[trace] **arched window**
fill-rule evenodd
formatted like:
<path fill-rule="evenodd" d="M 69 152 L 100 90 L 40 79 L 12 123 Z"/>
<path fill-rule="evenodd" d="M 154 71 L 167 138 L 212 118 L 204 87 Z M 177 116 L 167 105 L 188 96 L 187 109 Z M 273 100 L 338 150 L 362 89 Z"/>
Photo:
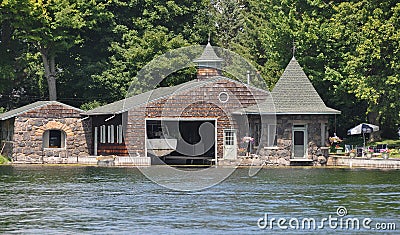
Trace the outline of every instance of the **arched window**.
<path fill-rule="evenodd" d="M 66 133 L 64 131 L 60 130 L 48 130 L 44 132 L 43 137 L 43 147 L 46 148 L 65 148 L 66 137 Z"/>

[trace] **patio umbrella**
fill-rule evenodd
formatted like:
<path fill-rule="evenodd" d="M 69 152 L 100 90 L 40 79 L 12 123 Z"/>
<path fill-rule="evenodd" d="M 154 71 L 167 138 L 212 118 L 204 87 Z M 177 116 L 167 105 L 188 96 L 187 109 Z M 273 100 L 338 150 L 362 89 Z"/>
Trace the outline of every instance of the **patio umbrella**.
<path fill-rule="evenodd" d="M 379 126 L 374 125 L 365 123 L 362 123 L 348 130 L 347 133 L 348 135 L 352 135 L 363 134 L 363 147 L 365 150 L 365 133 L 370 133 L 374 132 L 379 131 Z"/>
<path fill-rule="evenodd" d="M 371 133 L 377 131 L 379 131 L 379 126 L 374 125 L 365 123 L 362 123 L 348 130 L 347 134 L 350 135 L 355 135 L 360 134 Z"/>

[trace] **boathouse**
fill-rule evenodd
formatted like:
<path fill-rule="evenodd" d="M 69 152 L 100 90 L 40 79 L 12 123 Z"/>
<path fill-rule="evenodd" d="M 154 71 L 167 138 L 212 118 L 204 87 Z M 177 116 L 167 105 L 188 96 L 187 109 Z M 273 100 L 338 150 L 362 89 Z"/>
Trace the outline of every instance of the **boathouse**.
<path fill-rule="evenodd" d="M 96 108 L 87 112 L 56 101 L 40 101 L 0 114 L 0 145 L 2 153 L 12 157 L 14 161 L 30 163 L 59 163 L 71 158 L 76 158 L 76 162 L 89 156 L 126 156 L 125 160 L 132 162 L 131 157 L 147 163 L 157 164 L 165 162 L 173 164 L 202 164 L 217 163 L 221 160 L 235 161 L 244 149 L 247 156 L 257 156 L 282 158 L 289 164 L 296 162 L 312 161 L 325 145 L 328 138 L 328 126 L 329 116 L 339 114 L 339 111 L 327 107 L 294 57 L 290 61 L 271 93 L 267 91 L 245 83 L 222 76 L 220 68 L 223 61 L 208 42 L 201 56 L 193 61 L 198 65 L 197 76 L 194 80 L 171 87 L 161 87 Z"/>
<path fill-rule="evenodd" d="M 83 156 L 88 156 L 90 152 L 92 140 L 91 129 L 91 120 L 87 119 L 83 120 L 81 116 L 83 110 L 55 101 L 40 101 L 0 114 L 0 141 L 2 153 L 12 158 L 14 162 L 35 163 L 59 163 L 65 161 L 69 158 L 77 158 Z"/>
<path fill-rule="evenodd" d="M 260 119 L 262 116 L 276 114 L 276 131 L 275 135 L 268 145 L 261 146 L 258 153 L 261 155 L 282 157 L 289 162 L 298 162 L 315 160 L 316 156 L 327 146 L 328 134 L 328 126 L 329 116 L 339 114 L 341 112 L 326 106 L 324 102 L 319 95 L 295 58 L 294 56 L 290 61 L 271 93 L 274 101 L 274 109 L 271 109 L 271 104 L 265 102 L 258 106 L 251 107 L 235 112 L 235 114 L 251 116 L 255 120 Z M 252 132 L 253 136 L 264 135 L 260 132 L 256 133 Z"/>
<path fill-rule="evenodd" d="M 89 111 L 83 114 L 91 117 L 93 127 L 92 131 L 94 140 L 93 151 L 95 155 L 111 154 L 120 155 L 143 156 L 152 157 L 152 162 L 157 163 L 158 159 L 173 163 L 202 163 L 224 159 L 236 159 L 238 146 L 240 141 L 237 136 L 238 124 L 242 123 L 232 115 L 236 110 L 252 106 L 265 100 L 269 96 L 269 92 L 241 82 L 222 76 L 219 69 L 222 59 L 218 57 L 209 42 L 201 56 L 193 62 L 198 63 L 197 79 L 171 87 L 162 87 L 109 104 Z"/>

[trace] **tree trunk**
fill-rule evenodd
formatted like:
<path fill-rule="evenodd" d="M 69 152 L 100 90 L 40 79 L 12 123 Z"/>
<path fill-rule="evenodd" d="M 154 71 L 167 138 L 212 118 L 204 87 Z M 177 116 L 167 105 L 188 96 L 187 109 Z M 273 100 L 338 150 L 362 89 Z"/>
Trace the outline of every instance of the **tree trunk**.
<path fill-rule="evenodd" d="M 9 21 L 7 20 L 5 20 L 1 25 L 1 33 L 0 31 L 1 37 L 1 42 L 7 47 L 5 48 L 9 48 L 12 46 L 10 46 L 12 34 L 12 27 Z"/>
<path fill-rule="evenodd" d="M 372 111 L 367 114 L 368 122 L 371 124 L 379 126 L 380 124 L 379 122 L 380 116 L 377 111 Z M 380 141 L 381 139 L 381 131 L 377 131 L 379 132 L 373 132 L 370 134 L 369 141 L 371 142 Z"/>
<path fill-rule="evenodd" d="M 41 48 L 40 51 L 42 56 L 45 72 L 45 76 L 47 80 L 49 93 L 49 101 L 53 101 L 57 100 L 56 83 L 56 79 L 55 60 L 55 55 L 49 55 L 48 50 L 46 49 Z"/>

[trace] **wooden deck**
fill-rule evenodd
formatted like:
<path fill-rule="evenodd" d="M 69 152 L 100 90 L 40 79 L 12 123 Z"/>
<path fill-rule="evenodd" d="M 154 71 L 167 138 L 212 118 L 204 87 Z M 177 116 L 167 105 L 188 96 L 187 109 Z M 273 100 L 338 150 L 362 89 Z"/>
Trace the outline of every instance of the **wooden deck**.
<path fill-rule="evenodd" d="M 114 156 L 87 156 L 85 157 L 66 157 L 68 158 L 54 157 L 45 159 L 46 163 L 63 164 L 77 164 L 92 165 L 115 166 L 151 166 L 151 157 L 146 157 Z M 18 163 L 17 161 L 13 163 Z"/>

